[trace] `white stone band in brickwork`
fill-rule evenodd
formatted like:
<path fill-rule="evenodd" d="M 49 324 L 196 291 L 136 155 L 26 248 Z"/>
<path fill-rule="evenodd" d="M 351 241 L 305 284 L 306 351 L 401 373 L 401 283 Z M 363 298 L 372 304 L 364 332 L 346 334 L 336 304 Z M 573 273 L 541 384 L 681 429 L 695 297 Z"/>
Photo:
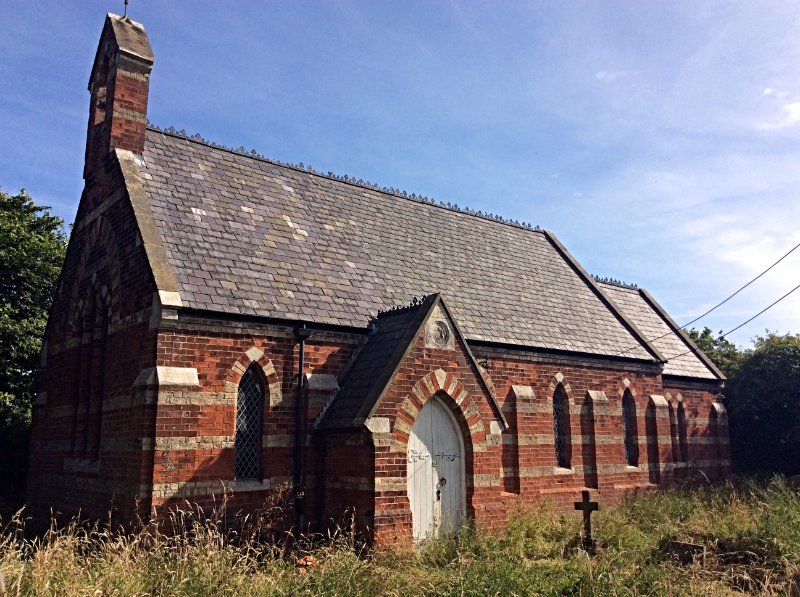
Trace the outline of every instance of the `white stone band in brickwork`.
<path fill-rule="evenodd" d="M 612 474 L 636 472 L 645 472 L 656 471 L 665 472 L 681 468 L 703 469 L 707 468 L 730 467 L 730 460 L 722 459 L 720 460 L 701 460 L 684 463 L 644 463 L 634 467 L 624 464 L 607 464 L 589 468 L 599 474 Z M 553 466 L 521 467 L 519 477 L 524 478 L 533 478 L 544 477 L 562 474 L 572 474 L 583 475 L 587 466 L 577 465 L 568 470 Z"/>
<path fill-rule="evenodd" d="M 517 436 L 509 435 L 503 437 L 501 442 L 505 445 L 554 445 L 554 439 L 552 434 L 521 434 Z M 573 435 L 571 439 L 571 445 L 624 445 L 624 436 L 617 435 L 577 436 Z M 662 445 L 672 445 L 673 442 L 677 443 L 678 439 L 667 436 L 652 437 L 640 435 L 636 438 L 638 445 L 642 446 L 655 444 Z M 728 437 L 686 437 L 687 444 L 697 444 L 708 445 L 729 443 Z"/>
<path fill-rule="evenodd" d="M 375 477 L 375 492 L 394 491 L 406 491 L 407 485 L 407 481 L 405 477 Z"/>
<path fill-rule="evenodd" d="M 159 483 L 153 485 L 152 494 L 153 499 L 169 499 L 179 497 L 184 498 L 211 495 L 217 495 L 225 493 L 238 493 L 270 490 L 289 478 L 276 477 L 271 479 L 265 479 L 261 482 L 253 480 L 239 481 L 225 481 L 221 480 L 175 483 Z"/>
<path fill-rule="evenodd" d="M 134 387 L 139 386 L 199 386 L 198 372 L 196 368 L 173 367 L 164 367 L 160 366 L 145 369 L 141 371 L 134 382 Z"/>
<path fill-rule="evenodd" d="M 501 485 L 501 474 L 476 474 L 471 476 L 467 474 L 467 486 L 472 487 L 495 487 Z"/>
<path fill-rule="evenodd" d="M 158 437 L 155 441 L 155 450 L 160 451 L 211 450 L 216 450 L 230 448 L 234 447 L 235 436 L 196 436 L 192 437 Z"/>
<path fill-rule="evenodd" d="M 237 396 L 235 386 L 233 392 L 208 392 L 173 390 L 162 390 L 157 392 L 152 390 L 143 390 L 117 396 L 106 398 L 103 403 L 103 412 L 105 413 L 128 409 L 151 404 L 182 406 L 188 405 L 201 406 L 235 406 Z M 74 404 L 49 407 L 42 410 L 42 416 L 49 419 L 74 416 L 76 408 Z M 87 410 L 85 404 L 80 404 L 77 411 L 82 414 Z M 96 405 L 91 412 L 97 412 Z"/>
<path fill-rule="evenodd" d="M 535 400 L 535 394 L 531 386 L 513 385 L 511 387 L 514 394 L 517 399 L 526 400 Z"/>
<path fill-rule="evenodd" d="M 145 115 L 141 113 L 128 110 L 114 104 L 113 111 L 113 116 L 123 119 L 138 122 L 142 124 L 146 123 L 147 119 Z"/>

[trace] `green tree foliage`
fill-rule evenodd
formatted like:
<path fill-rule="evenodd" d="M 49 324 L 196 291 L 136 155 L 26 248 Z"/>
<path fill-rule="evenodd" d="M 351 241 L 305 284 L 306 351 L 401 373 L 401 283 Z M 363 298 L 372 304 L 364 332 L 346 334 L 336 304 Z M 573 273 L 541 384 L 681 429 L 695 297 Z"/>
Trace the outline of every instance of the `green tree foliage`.
<path fill-rule="evenodd" d="M 787 334 L 782 336 L 767 330 L 765 336 L 756 336 L 752 349 L 742 350 L 722 336 L 715 337 L 707 326 L 702 332 L 693 329 L 688 333 L 694 341 L 728 378 L 724 392 L 726 405 L 729 413 L 729 427 L 733 465 L 736 471 L 761 474 L 778 472 L 788 475 L 800 474 L 800 335 Z"/>
<path fill-rule="evenodd" d="M 729 382 L 725 393 L 728 403 L 732 456 L 737 469 L 747 472 L 779 472 L 789 475 L 800 474 L 800 335 L 787 334 L 782 336 L 767 331 L 765 337 L 756 337 L 754 349 L 747 351 L 738 371 Z"/>
<path fill-rule="evenodd" d="M 40 367 L 39 355 L 48 315 L 65 255 L 68 238 L 63 228 L 63 221 L 49 214 L 49 207 L 37 206 L 23 188 L 16 196 L 0 191 L 0 436 L 4 436 L 4 444 L 18 437 L 21 442 L 26 435 Z"/>
<path fill-rule="evenodd" d="M 734 343 L 730 342 L 723 336 L 714 337 L 712 330 L 706 326 L 702 332 L 692 329 L 687 333 L 698 346 L 729 379 L 735 375 L 742 363 L 744 356 L 744 352 L 739 350 Z"/>

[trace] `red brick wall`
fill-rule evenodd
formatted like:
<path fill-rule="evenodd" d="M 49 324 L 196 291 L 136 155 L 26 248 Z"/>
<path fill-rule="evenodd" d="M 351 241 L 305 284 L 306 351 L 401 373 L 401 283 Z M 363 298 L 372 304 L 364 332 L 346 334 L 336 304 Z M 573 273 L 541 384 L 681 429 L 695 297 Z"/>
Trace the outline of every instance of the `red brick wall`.
<path fill-rule="evenodd" d="M 504 441 L 504 487 L 509 491 L 519 491 L 522 503 L 533 503 L 546 499 L 570 511 L 575 497 L 583 488 L 595 490 L 602 501 L 616 502 L 626 493 L 671 483 L 674 476 L 699 475 L 698 467 L 673 469 L 674 460 L 668 407 L 656 407 L 650 395 L 663 396 L 666 405 L 681 391 L 687 412 L 690 461 L 694 461 L 707 476 L 716 477 L 727 473 L 727 464 L 720 467 L 717 461 L 728 459 L 726 421 L 716 426 L 717 437 L 713 437 L 707 421 L 715 397 L 715 392 L 663 387 L 660 375 L 649 373 L 583 365 L 569 365 L 527 361 L 506 357 L 490 358 L 489 372 L 511 426 Z M 556 461 L 553 442 L 552 398 L 558 384 L 567 389 L 570 405 L 571 462 L 574 471 L 557 471 L 564 474 L 547 474 L 548 469 L 555 470 Z M 632 392 L 636 406 L 636 429 L 638 437 L 638 469 L 627 466 L 624 449 L 621 409 L 622 397 L 626 389 Z M 531 387 L 536 398 L 520 399 L 515 396 L 513 385 Z M 608 403 L 595 403 L 588 394 L 588 390 L 604 392 Z"/>
<path fill-rule="evenodd" d="M 404 450 L 415 415 L 435 392 L 440 394 L 459 420 L 466 451 L 467 513 L 480 524 L 502 529 L 507 499 L 532 505 L 544 499 L 567 511 L 583 488 L 593 489 L 593 498 L 612 503 L 628 492 L 669 485 L 675 477 L 703 474 L 713 479 L 728 473 L 725 417 L 712 421 L 714 392 L 672 385 L 664 388 L 660 375 L 580 364 L 536 362 L 509 354 L 490 357 L 488 373 L 509 427 L 498 436 L 490 436 L 490 422 L 499 416 L 459 340 L 455 352 L 426 347 L 423 334 L 416 342 L 374 416 L 388 419 L 392 433 L 385 437 L 362 430 L 314 438 L 313 424 L 333 394 L 307 389 L 306 520 L 311 529 L 353 521 L 380 546 L 409 541 L 412 530 L 406 485 L 391 486 L 391 480 L 405 477 L 407 457 Z M 168 521 L 169 510 L 192 500 L 206 509 L 220 505 L 222 482 L 234 482 L 233 445 L 236 388 L 243 372 L 257 364 L 268 394 L 264 410 L 263 483 L 256 487 L 233 486 L 229 512 L 258 508 L 278 483 L 293 481 L 298 345 L 291 327 L 262 326 L 261 331 L 214 321 L 181 324 L 181 330 L 161 329 L 157 335 L 147 329 L 149 309 L 130 294 L 153 291 L 135 288 L 133 268 L 122 268 L 114 308 L 136 323 L 110 333 L 109 342 L 109 379 L 105 401 L 132 396 L 141 403 L 147 395 L 152 406 L 104 410 L 102 435 L 132 440 L 125 450 L 102 449 L 97 470 L 64 470 L 64 460 L 74 458 L 70 449 L 56 449 L 58 440 L 69 444 L 75 428 L 74 407 L 78 345 L 59 332 L 67 318 L 68 301 L 61 297 L 55 306 L 48 338 L 50 349 L 45 375 L 46 404 L 36 407 L 32 461 L 31 498 L 42 506 L 56 505 L 58 509 L 104 515 L 113 494 L 121 515 L 132 516 L 131 488 L 140 484 L 153 488 L 153 500 L 142 502 L 161 522 Z M 337 375 L 344 369 L 362 340 L 357 336 L 331 332 L 314 332 L 306 345 L 305 373 Z M 571 470 L 556 470 L 553 442 L 552 397 L 559 384 L 568 395 Z M 197 370 L 198 385 L 131 388 L 140 370 L 155 366 Z M 631 391 L 637 407 L 638 468 L 627 467 L 622 442 L 621 400 L 625 391 Z M 689 460 L 698 466 L 676 464 L 675 426 L 668 411 L 680 401 L 686 411 Z M 135 238 L 118 244 L 116 255 L 126 255 L 138 249 Z M 96 267 L 95 285 L 112 276 L 113 266 Z M 83 243 L 77 235 L 69 259 L 73 264 Z M 529 387 L 533 395 L 518 396 L 513 386 Z M 447 375 L 441 383 L 433 372 L 441 369 Z M 258 349 L 254 363 L 246 353 L 254 347 Z M 593 399 L 601 390 L 608 400 Z M 651 396 L 664 397 L 657 406 Z"/>
<path fill-rule="evenodd" d="M 465 449 L 466 498 L 467 514 L 481 524 L 502 528 L 505 524 L 505 515 L 501 500 L 503 493 L 500 474 L 503 447 L 498 442 L 493 445 L 490 439 L 490 421 L 499 420 L 499 412 L 493 405 L 489 393 L 468 357 L 460 338 L 455 338 L 455 351 L 426 347 L 423 332 L 397 373 L 394 381 L 384 396 L 374 416 L 387 418 L 392 428 L 391 443 L 375 448 L 375 474 L 377 479 L 406 478 L 408 432 L 414 423 L 415 415 L 434 394 L 440 396 L 451 409 L 459 422 Z M 406 485 L 396 488 L 375 492 L 375 514 L 374 531 L 376 544 L 380 546 L 400 542 L 407 543 L 411 540 L 412 520 Z M 447 374 L 442 383 L 433 373 L 440 369 Z"/>
<path fill-rule="evenodd" d="M 412 530 L 406 487 L 386 485 L 382 480 L 402 479 L 406 472 L 408 432 L 425 400 L 438 391 L 459 420 L 466 450 L 467 512 L 480 524 L 502 529 L 506 500 L 516 494 L 516 501 L 533 505 L 544 499 L 568 511 L 579 492 L 588 487 L 601 502 L 614 502 L 628 492 L 669 485 L 675 477 L 703 474 L 713 479 L 728 473 L 725 417 L 712 421 L 714 392 L 662 385 L 660 375 L 585 365 L 534 362 L 509 356 L 489 358 L 488 374 L 510 427 L 493 438 L 488 427 L 498 414 L 458 339 L 455 352 L 426 347 L 422 335 L 400 368 L 375 415 L 388 419 L 392 434 L 382 438 L 365 430 L 313 438 L 313 424 L 331 397 L 331 392 L 307 390 L 306 519 L 310 529 L 348 522 L 351 513 L 358 528 L 372 536 L 378 546 L 408 541 Z M 109 335 L 110 357 L 107 400 L 131 395 L 141 403 L 147 395 L 152 406 L 104 410 L 102 435 L 132 440 L 125 450 L 102 449 L 97 470 L 64 471 L 64 460 L 74 458 L 69 449 L 54 449 L 58 441 L 69 443 L 74 432 L 75 367 L 79 348 L 58 331 L 68 309 L 62 298 L 54 308 L 45 376 L 46 405 L 36 407 L 32 461 L 31 496 L 38 504 L 72 512 L 80 506 L 87 515 L 104 515 L 113 494 L 121 515 L 132 515 L 130 488 L 142 484 L 154 488 L 152 503 L 142 502 L 161 522 L 167 521 L 170 509 L 191 500 L 207 509 L 220 504 L 222 483 L 235 481 L 232 438 L 235 432 L 235 389 L 247 367 L 257 364 L 268 394 L 264 410 L 263 478 L 268 482 L 257 487 L 234 486 L 229 511 L 254 509 L 264 502 L 271 488 L 293 479 L 298 344 L 290 327 L 265 327 L 261 335 L 214 321 L 180 330 L 160 330 L 157 335 L 147 329 L 147 310 L 126 294 L 133 277 L 122 276 L 116 302 L 127 314 L 139 314 L 139 322 Z M 339 374 L 350 360 L 361 339 L 356 336 L 316 331 L 306 345 L 306 373 Z M 552 396 L 559 384 L 568 395 L 571 470 L 556 470 L 553 442 Z M 154 366 L 197 369 L 198 386 L 131 387 L 140 370 Z M 635 397 L 639 468 L 627 467 L 622 442 L 621 400 L 626 390 Z M 698 466 L 676 464 L 675 426 L 665 405 L 676 405 L 679 399 L 686 411 L 689 460 Z M 517 396 L 513 386 L 528 386 L 532 396 Z M 593 400 L 588 390 L 604 392 L 608 402 Z M 113 268 L 100 268 L 95 282 L 103 281 Z M 255 346 L 261 354 L 253 363 L 246 353 Z M 433 372 L 440 369 L 447 374 L 442 384 Z M 650 396 L 664 397 L 659 407 Z M 455 403 L 465 389 L 467 398 Z"/>
<path fill-rule="evenodd" d="M 107 517 L 112 504 L 126 522 L 134 518 L 134 496 L 140 494 L 139 485 L 149 483 L 152 465 L 138 443 L 142 437 L 152 433 L 152 408 L 144 403 L 144 396 L 132 396 L 132 385 L 141 370 L 155 365 L 156 333 L 148 329 L 154 285 L 129 202 L 124 195 L 122 177 L 111 155 L 85 192 L 71 238 L 59 289 L 49 320 L 45 340 L 46 363 L 43 368 L 39 399 L 34 407 L 27 502 L 32 512 L 48 517 L 51 507 L 69 516 L 80 510 L 87 517 Z M 101 311 L 108 309 L 106 350 L 103 358 Z"/>
<path fill-rule="evenodd" d="M 359 430 L 349 433 L 328 433 L 320 442 L 322 449 L 317 455 L 314 466 L 319 485 L 317 500 L 310 500 L 312 520 L 318 520 L 320 531 L 348 530 L 351 525 L 366 536 L 372 538 L 375 525 L 375 513 L 376 505 L 374 480 L 376 467 L 375 449 L 369 433 Z"/>
<path fill-rule="evenodd" d="M 191 398 L 158 404 L 155 442 L 153 483 L 156 488 L 152 502 L 153 511 L 160 520 L 165 520 L 168 510 L 188 500 L 211 504 L 207 489 L 211 483 L 219 491 L 222 481 L 235 482 L 233 438 L 235 433 L 236 389 L 243 373 L 254 363 L 245 353 L 255 346 L 264 355 L 256 361 L 267 394 L 263 411 L 262 434 L 262 476 L 267 482 L 238 493 L 231 499 L 231 509 L 263 503 L 270 489 L 281 483 L 293 481 L 294 471 L 299 345 L 291 328 L 276 328 L 262 335 L 229 333 L 218 331 L 160 331 L 158 346 L 158 365 L 165 367 L 193 368 L 197 370 L 199 383 L 197 387 L 179 388 Z M 333 394 L 306 389 L 305 396 L 307 403 L 305 465 L 307 480 L 304 502 L 307 522 L 314 525 L 320 518 L 319 510 L 324 501 L 319 499 L 319 450 L 312 441 L 314 423 Z M 342 340 L 342 336 L 315 333 L 305 344 L 304 374 L 336 374 L 344 368 L 357 346 L 358 336 Z M 177 484 L 177 487 L 158 488 L 166 484 Z"/>
<path fill-rule="evenodd" d="M 711 480 L 718 480 L 730 474 L 730 454 L 727 421 L 727 416 L 722 408 L 721 413 L 714 407 L 717 396 L 715 392 L 699 389 L 689 389 L 673 383 L 665 384 L 664 393 L 668 398 L 673 419 L 670 431 L 672 441 L 674 461 L 678 464 L 674 474 L 678 479 L 707 477 Z M 682 405 L 686 415 L 686 447 L 689 463 L 695 463 L 695 466 L 687 466 L 679 462 L 680 442 L 676 420 L 678 405 Z"/>

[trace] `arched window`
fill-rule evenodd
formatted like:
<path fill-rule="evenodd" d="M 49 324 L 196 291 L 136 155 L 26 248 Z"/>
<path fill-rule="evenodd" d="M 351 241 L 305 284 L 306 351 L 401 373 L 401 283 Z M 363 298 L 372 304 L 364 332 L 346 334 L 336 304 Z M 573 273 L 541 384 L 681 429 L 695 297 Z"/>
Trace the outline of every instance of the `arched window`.
<path fill-rule="evenodd" d="M 560 384 L 553 395 L 553 415 L 554 435 L 555 451 L 557 466 L 563 468 L 570 468 L 570 463 L 568 439 L 568 398 L 562 386 Z"/>
<path fill-rule="evenodd" d="M 677 425 L 677 416 L 672 402 L 669 402 L 670 433 L 672 452 L 672 459 L 673 463 L 679 462 L 679 441 Z"/>
<path fill-rule="evenodd" d="M 677 411 L 677 420 L 678 436 L 679 448 L 680 462 L 688 462 L 688 457 L 687 432 L 686 425 L 686 418 L 683 404 L 679 404 Z"/>
<path fill-rule="evenodd" d="M 712 405 L 709 415 L 709 432 L 710 430 L 713 452 L 713 456 L 715 460 L 720 460 L 724 459 L 721 442 L 722 438 L 720 427 L 719 413 L 718 412 L 714 405 Z"/>
<path fill-rule="evenodd" d="M 636 404 L 630 391 L 626 391 L 622 400 L 622 422 L 624 442 L 624 448 L 626 461 L 629 466 L 638 466 L 638 436 L 636 420 Z"/>
<path fill-rule="evenodd" d="M 254 479 L 261 480 L 262 424 L 262 409 L 264 393 L 260 378 L 254 368 L 250 368 L 242 377 L 238 388 L 237 401 L 235 443 L 235 473 L 236 479 Z"/>

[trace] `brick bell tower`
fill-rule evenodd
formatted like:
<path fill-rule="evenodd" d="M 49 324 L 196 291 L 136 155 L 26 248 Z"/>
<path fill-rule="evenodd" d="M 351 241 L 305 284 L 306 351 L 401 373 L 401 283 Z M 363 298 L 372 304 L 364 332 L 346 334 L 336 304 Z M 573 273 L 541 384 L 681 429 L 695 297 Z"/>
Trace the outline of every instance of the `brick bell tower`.
<path fill-rule="evenodd" d="M 84 180 L 97 171 L 106 155 L 116 147 L 130 151 L 137 155 L 142 155 L 144 148 L 150 73 L 152 69 L 154 58 L 148 37 L 143 26 L 126 16 L 122 17 L 109 13 L 106 18 L 93 66 L 88 87 L 91 94 L 84 173 Z"/>

